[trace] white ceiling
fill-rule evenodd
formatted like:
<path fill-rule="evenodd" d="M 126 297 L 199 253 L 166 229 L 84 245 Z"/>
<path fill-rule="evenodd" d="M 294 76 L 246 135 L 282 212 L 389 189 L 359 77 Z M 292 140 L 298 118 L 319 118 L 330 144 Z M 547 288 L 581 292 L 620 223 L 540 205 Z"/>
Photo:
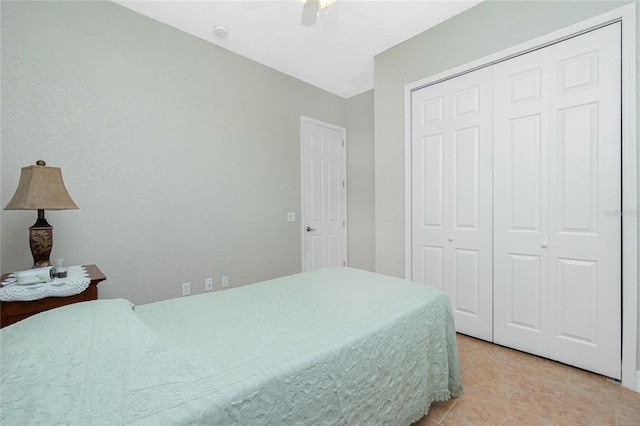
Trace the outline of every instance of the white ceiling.
<path fill-rule="evenodd" d="M 373 1 L 365 0 L 338 0 L 328 8 L 328 13 L 321 12 L 315 26 L 305 27 L 300 22 L 304 5 L 298 0 L 238 0 L 234 1 L 144 0 L 112 0 L 123 6 L 318 87 L 345 98 L 353 96 L 373 88 L 374 56 L 475 5 L 481 0 L 462 1 L 400 0 Z M 215 35 L 213 29 L 217 24 L 228 28 L 228 35 L 224 40 Z"/>

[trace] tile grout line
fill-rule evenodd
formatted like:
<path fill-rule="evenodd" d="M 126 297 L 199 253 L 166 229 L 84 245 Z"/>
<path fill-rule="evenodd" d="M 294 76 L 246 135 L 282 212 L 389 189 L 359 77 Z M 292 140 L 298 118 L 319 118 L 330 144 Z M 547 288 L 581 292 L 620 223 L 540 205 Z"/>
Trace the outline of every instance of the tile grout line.
<path fill-rule="evenodd" d="M 569 383 L 570 385 L 569 379 L 573 367 L 569 366 L 565 379 L 565 382 L 563 388 L 566 392 L 569 388 Z"/>
<path fill-rule="evenodd" d="M 511 404 L 511 400 L 516 391 L 518 386 L 519 386 L 521 380 L 524 375 L 524 373 L 522 373 L 518 379 L 507 401 L 507 404 Z"/>
<path fill-rule="evenodd" d="M 489 355 L 488 359 L 492 359 L 494 355 L 498 352 L 499 348 L 500 347 L 493 345 L 495 346 L 493 352 Z"/>
<path fill-rule="evenodd" d="M 454 402 L 451 406 L 442 417 L 440 420 L 439 424 L 442 424 L 455 405 L 456 405 L 459 399 L 462 395 L 460 397 L 456 398 Z"/>

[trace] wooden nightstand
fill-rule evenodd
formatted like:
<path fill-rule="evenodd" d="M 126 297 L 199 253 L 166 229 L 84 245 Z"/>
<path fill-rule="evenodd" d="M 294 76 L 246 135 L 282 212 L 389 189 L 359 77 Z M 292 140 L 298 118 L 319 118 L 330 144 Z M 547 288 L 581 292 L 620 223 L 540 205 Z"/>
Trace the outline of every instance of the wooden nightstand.
<path fill-rule="evenodd" d="M 72 296 L 64 297 L 52 297 L 31 301 L 20 301 L 4 302 L 0 301 L 0 328 L 10 325 L 35 314 L 51 309 L 74 303 L 93 300 L 96 300 L 98 295 L 97 284 L 106 279 L 106 278 L 96 265 L 85 265 L 91 281 L 89 287 L 81 293 Z M 0 280 L 4 280 L 8 274 L 3 274 Z"/>

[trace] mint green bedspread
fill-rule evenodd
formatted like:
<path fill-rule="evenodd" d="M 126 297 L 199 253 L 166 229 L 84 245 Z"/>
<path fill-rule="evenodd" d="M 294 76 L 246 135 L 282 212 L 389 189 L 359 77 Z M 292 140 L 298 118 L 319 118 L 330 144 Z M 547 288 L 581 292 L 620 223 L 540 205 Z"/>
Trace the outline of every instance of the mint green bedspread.
<path fill-rule="evenodd" d="M 224 291 L 135 306 L 124 300 L 103 300 L 72 305 L 32 317 L 0 331 L 1 369 L 0 424 L 126 424 L 291 425 L 408 425 L 425 414 L 432 402 L 461 394 L 455 330 L 449 299 L 440 291 L 410 282 L 349 268 L 336 268 L 303 273 Z"/>

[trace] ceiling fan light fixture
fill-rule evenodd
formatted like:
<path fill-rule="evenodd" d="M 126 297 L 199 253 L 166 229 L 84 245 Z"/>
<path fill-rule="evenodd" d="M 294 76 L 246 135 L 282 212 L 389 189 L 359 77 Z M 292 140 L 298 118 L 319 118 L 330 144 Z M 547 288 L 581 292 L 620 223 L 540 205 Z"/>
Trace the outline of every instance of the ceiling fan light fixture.
<path fill-rule="evenodd" d="M 336 2 L 336 0 L 314 0 L 320 5 L 318 6 L 322 9 L 326 8 Z M 310 0 L 300 0 L 301 3 L 305 4 Z"/>
<path fill-rule="evenodd" d="M 320 13 L 320 10 L 324 9 L 326 14 L 328 11 L 328 7 L 337 1 L 335 0 L 300 0 L 300 2 L 304 4 L 303 12 L 301 22 L 302 26 L 313 26 L 316 22 L 317 17 Z"/>
<path fill-rule="evenodd" d="M 326 8 L 336 2 L 336 0 L 319 0 L 320 8 L 322 9 Z"/>

